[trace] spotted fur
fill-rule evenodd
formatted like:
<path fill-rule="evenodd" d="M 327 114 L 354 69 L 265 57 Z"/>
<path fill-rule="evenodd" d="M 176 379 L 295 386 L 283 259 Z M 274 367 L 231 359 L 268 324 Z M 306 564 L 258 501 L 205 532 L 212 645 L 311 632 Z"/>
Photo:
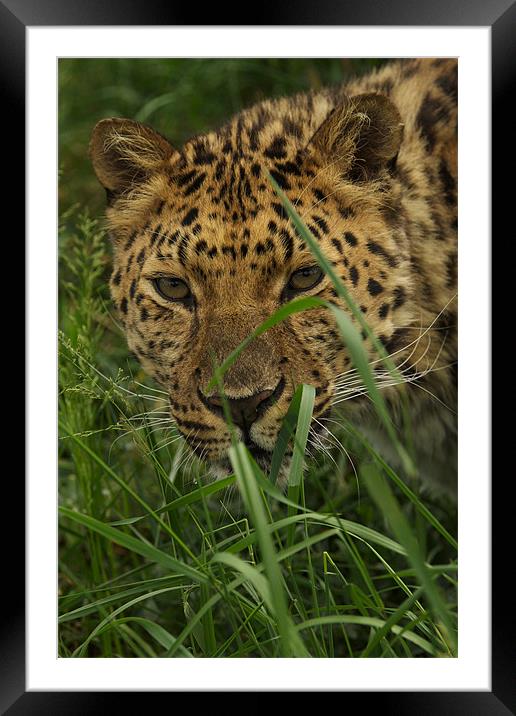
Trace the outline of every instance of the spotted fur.
<path fill-rule="evenodd" d="M 414 438 L 423 472 L 448 480 L 454 471 L 456 380 L 457 189 L 457 61 L 423 59 L 395 61 L 366 76 L 339 87 L 259 103 L 235 116 L 221 129 L 192 138 L 179 151 L 151 128 L 126 119 L 104 119 L 94 129 L 90 149 L 94 169 L 108 196 L 107 220 L 113 243 L 112 295 L 130 347 L 145 368 L 170 394 L 171 415 L 193 449 L 217 466 L 226 466 L 231 437 L 222 415 L 206 398 L 214 360 L 220 362 L 258 325 L 290 297 L 286 287 L 292 272 L 315 263 L 310 251 L 294 229 L 267 178 L 268 171 L 287 194 L 384 345 L 403 371 L 414 419 Z M 271 449 L 296 386 L 308 382 L 316 387 L 315 417 L 322 419 L 345 394 L 346 373 L 353 368 L 330 312 L 317 308 L 291 317 L 251 342 L 225 376 L 223 389 L 229 398 L 238 399 L 266 391 L 272 392 L 246 437 L 262 460 Z M 363 394 L 341 403 L 380 446 L 385 441 Z M 192 291 L 191 302 L 170 302 L 158 293 L 152 278 L 171 275 L 185 281 Z M 342 305 L 327 278 L 302 295 L 316 295 Z M 399 404 L 399 386 L 384 388 L 395 415 Z M 378 358 L 365 335 L 363 340 L 372 362 Z"/>

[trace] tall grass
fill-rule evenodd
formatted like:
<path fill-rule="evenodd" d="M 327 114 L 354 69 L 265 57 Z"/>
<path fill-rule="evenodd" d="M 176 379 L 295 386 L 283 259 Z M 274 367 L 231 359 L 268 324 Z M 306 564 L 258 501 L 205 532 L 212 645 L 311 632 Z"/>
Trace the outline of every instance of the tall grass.
<path fill-rule="evenodd" d="M 242 444 L 235 442 L 230 452 L 233 474 L 215 484 L 208 479 L 205 467 L 189 454 L 168 420 L 166 396 L 150 382 L 127 352 L 121 331 L 111 313 L 107 289 L 109 257 L 101 223 L 75 206 L 67 189 L 62 204 L 60 287 L 60 515 L 59 650 L 63 657 L 435 657 L 456 655 L 456 606 L 457 551 L 454 507 L 416 491 L 415 484 L 386 464 L 362 435 L 344 420 L 335 434 L 335 449 L 311 456 L 308 432 L 313 406 L 313 387 L 299 386 L 277 442 L 270 475 L 264 474 Z M 351 300 L 348 313 L 331 306 L 346 343 L 353 342 L 356 321 Z M 309 310 L 317 299 L 301 299 L 285 305 L 257 331 L 262 331 L 298 310 Z M 274 485 L 288 440 L 295 446 L 285 493 Z M 388 420 L 381 397 L 357 348 L 353 358 L 372 388 L 370 395 L 381 416 Z M 178 99 L 157 94 L 138 110 L 156 117 Z M 244 74 L 240 67 L 231 77 L 236 111 L 252 91 L 238 88 Z M 295 74 L 289 65 L 290 87 L 276 88 L 284 92 L 304 83 L 307 63 Z M 392 436 L 410 471 L 410 452 L 401 433 Z M 119 85 L 129 105 L 136 82 Z M 215 371 L 214 381 L 220 380 L 238 351 Z M 126 67 L 126 77 L 135 76 L 144 69 Z M 63 77 L 69 83 L 73 70 L 66 66 Z M 314 255 L 331 277 L 324 257 Z M 300 220 L 285 200 L 293 221 Z M 222 81 L 213 68 L 213 82 Z M 64 126 L 70 125 L 68 106 Z M 205 113 L 198 124 L 211 120 Z M 200 72 L 194 62 L 189 71 Z"/>

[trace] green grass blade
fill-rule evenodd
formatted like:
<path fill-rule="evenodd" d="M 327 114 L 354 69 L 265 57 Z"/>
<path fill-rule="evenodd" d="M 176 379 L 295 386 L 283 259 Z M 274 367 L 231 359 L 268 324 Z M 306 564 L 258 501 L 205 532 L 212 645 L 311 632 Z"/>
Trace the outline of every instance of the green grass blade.
<path fill-rule="evenodd" d="M 453 624 L 447 607 L 434 580 L 434 574 L 428 570 L 422 556 L 416 539 L 403 513 L 386 480 L 379 472 L 377 466 L 370 464 L 364 464 L 361 470 L 362 477 L 371 496 L 387 519 L 396 537 L 405 548 L 409 560 L 414 568 L 431 605 L 437 617 L 445 628 L 451 651 L 453 655 L 457 655 L 457 640 L 456 629 Z"/>
<path fill-rule="evenodd" d="M 104 606 L 118 602 L 130 596 L 147 592 L 149 588 L 144 582 L 140 586 L 136 586 L 130 589 L 124 590 L 119 592 L 66 612 L 60 615 L 58 619 L 59 624 L 74 620 L 80 619 L 102 609 Z M 172 589 L 182 589 L 184 585 L 180 584 L 169 587 Z M 175 576 L 167 579 L 176 579 L 179 577 Z"/>
<path fill-rule="evenodd" d="M 389 466 L 377 452 L 376 457 L 382 468 L 389 477 L 412 503 L 424 518 L 437 532 L 441 534 L 450 545 L 456 550 L 458 550 L 458 542 L 427 507 L 422 501 L 398 475 Z"/>
<path fill-rule="evenodd" d="M 235 572 L 241 573 L 243 577 L 253 585 L 261 596 L 264 602 L 272 614 L 275 614 L 274 603 L 271 593 L 269 583 L 262 573 L 240 558 L 231 553 L 217 553 L 213 556 L 212 561 L 224 564 L 228 566 Z"/>
<path fill-rule="evenodd" d="M 205 498 L 223 491 L 233 484 L 237 480 L 233 474 L 227 477 L 204 485 L 154 510 L 155 514 L 169 513 L 181 509 L 197 502 L 201 502 Z M 115 521 L 108 523 L 114 526 L 132 525 L 147 518 L 147 514 L 139 516 Z"/>
<path fill-rule="evenodd" d="M 367 439 L 348 421 L 343 421 L 346 429 L 364 445 L 368 452 L 381 467 L 389 477 L 410 501 L 427 522 L 433 526 L 435 530 L 441 534 L 452 547 L 457 551 L 458 545 L 457 541 L 410 487 L 402 480 L 375 449 Z"/>
<path fill-rule="evenodd" d="M 289 488 L 299 488 L 302 481 L 303 471 L 306 455 L 306 446 L 312 418 L 315 399 L 315 388 L 310 385 L 302 385 L 297 389 L 300 393 L 300 399 L 292 460 L 291 466 L 289 471 L 288 482 Z M 293 498 L 289 492 L 289 498 L 296 501 L 297 497 Z"/>
<path fill-rule="evenodd" d="M 267 578 L 270 586 L 271 599 L 276 617 L 281 640 L 280 644 L 283 656 L 307 656 L 307 652 L 300 639 L 296 636 L 288 611 L 282 576 L 273 545 L 260 493 L 254 477 L 254 471 L 251 465 L 251 457 L 243 444 L 239 443 L 230 448 L 229 454 L 246 507 L 256 531 Z"/>
<path fill-rule="evenodd" d="M 197 570 L 174 558 L 150 544 L 137 539 L 116 528 L 101 522 L 95 518 L 74 511 L 63 506 L 58 509 L 62 515 L 75 522 L 82 525 L 131 551 L 144 557 L 150 561 L 160 565 L 167 570 L 181 575 L 199 584 L 208 582 L 208 577 Z"/>
<path fill-rule="evenodd" d="M 271 467 L 269 475 L 271 483 L 275 486 L 279 472 L 289 441 L 295 430 L 300 407 L 302 391 L 299 385 L 293 396 L 290 404 L 281 426 L 272 455 L 271 462 Z"/>
<path fill-rule="evenodd" d="M 159 525 L 174 541 L 178 543 L 181 547 L 195 562 L 199 559 L 194 555 L 190 549 L 178 536 L 156 513 L 125 481 L 120 478 L 112 468 L 108 465 L 87 445 L 75 435 L 71 434 L 65 425 L 60 420 L 60 426 L 65 429 L 70 438 L 80 446 L 109 476 L 113 478 L 118 485 L 148 512 L 149 516 L 153 518 Z"/>
<path fill-rule="evenodd" d="M 154 639 L 165 649 L 170 649 L 175 644 L 176 640 L 164 627 L 148 619 L 141 617 L 125 617 L 120 619 L 116 619 L 104 626 L 102 630 L 96 635 L 100 635 L 103 630 L 113 626 L 128 623 L 134 623 L 139 625 Z M 179 644 L 178 648 L 183 657 L 192 658 L 192 654 L 183 646 Z"/>
<path fill-rule="evenodd" d="M 407 612 L 417 600 L 423 591 L 421 587 L 420 587 L 403 602 L 391 615 L 385 622 L 384 624 L 374 635 L 360 655 L 362 659 L 371 655 L 376 647 L 380 642 L 399 621 L 406 616 Z"/>
<path fill-rule="evenodd" d="M 352 536 L 360 538 L 366 541 L 370 541 L 401 555 L 406 555 L 405 549 L 395 541 L 371 528 L 367 527 L 355 522 L 332 516 L 324 515 L 306 510 L 300 514 L 296 514 L 271 523 L 267 528 L 271 533 L 278 532 L 293 523 L 298 522 L 302 523 L 307 519 L 312 525 L 329 526 L 334 527 Z M 247 548 L 251 544 L 256 542 L 256 535 L 252 534 L 240 539 L 230 547 L 228 549 L 231 553 L 235 553 Z"/>
<path fill-rule="evenodd" d="M 356 616 L 352 615 L 348 616 L 333 615 L 329 617 L 325 616 L 308 620 L 296 626 L 297 631 L 312 628 L 319 625 L 338 624 L 350 624 L 368 626 L 379 630 L 385 626 L 386 621 L 375 617 Z M 431 643 L 418 635 L 399 626 L 395 625 L 391 625 L 390 630 L 393 634 L 398 635 L 407 640 L 415 644 L 432 656 L 436 656 L 434 648 Z"/>
<path fill-rule="evenodd" d="M 113 620 L 121 613 L 139 603 L 170 591 L 170 588 L 164 588 L 159 590 L 151 591 L 146 594 L 139 596 L 120 606 L 101 621 L 90 633 L 81 645 L 76 649 L 72 655 L 74 657 L 83 657 L 90 642 L 101 633 L 105 626 L 109 624 Z"/>
<path fill-rule="evenodd" d="M 299 500 L 300 492 L 302 485 L 306 454 L 306 447 L 312 418 L 315 399 L 315 387 L 308 385 L 303 385 L 298 388 L 300 392 L 299 410 L 297 417 L 297 424 L 294 441 L 293 455 L 288 477 L 288 497 L 291 502 L 297 504 Z M 294 539 L 294 522 L 288 529 L 287 540 L 287 545 L 292 546 Z M 298 508 L 291 505 L 288 506 L 289 517 L 297 512 Z"/>

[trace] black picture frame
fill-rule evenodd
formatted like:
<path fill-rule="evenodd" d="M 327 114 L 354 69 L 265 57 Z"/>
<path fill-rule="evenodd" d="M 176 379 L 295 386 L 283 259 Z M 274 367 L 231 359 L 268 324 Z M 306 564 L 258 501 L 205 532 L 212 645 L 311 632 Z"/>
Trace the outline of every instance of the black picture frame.
<path fill-rule="evenodd" d="M 493 234 L 504 225 L 512 206 L 512 182 L 507 182 L 504 169 L 508 161 L 507 127 L 514 122 L 505 98 L 512 98 L 516 71 L 514 48 L 516 33 L 516 7 L 512 0 L 435 0 L 424 3 L 407 0 L 363 0 L 335 2 L 320 0 L 316 3 L 288 0 L 271 8 L 264 4 L 252 8 L 253 16 L 244 17 L 241 9 L 234 12 L 217 4 L 202 10 L 204 25 L 287 25 L 482 26 L 491 28 L 492 56 L 492 163 L 501 171 L 493 171 L 492 184 Z M 24 218 L 24 164 L 22 150 L 25 144 L 25 28 L 39 26 L 198 25 L 199 9 L 160 0 L 0 0 L 0 84 L 4 98 L 4 135 L 16 150 L 16 160 L 10 163 L 6 190 L 11 213 Z M 462 714 L 483 716 L 516 713 L 514 656 L 515 632 L 505 583 L 507 572 L 507 546 L 515 542 L 511 537 L 513 502 L 508 497 L 506 484 L 494 482 L 492 497 L 492 692 L 345 692 L 343 706 L 349 710 L 356 699 L 358 708 L 398 714 Z M 24 714 L 85 714 L 120 710 L 120 692 L 25 692 L 25 615 L 23 594 L 12 595 L 2 624 L 0 662 L 0 710 L 13 716 Z M 5 556 L 4 572 L 15 586 L 24 583 L 24 543 L 22 538 L 10 541 Z M 24 505 L 24 483 L 19 477 L 10 481 L 6 503 Z M 135 708 L 147 694 L 130 693 L 131 707 Z M 492 334 L 498 336 L 496 314 L 493 310 Z M 8 328 L 19 328 L 19 311 Z M 21 219 L 15 229 L 19 239 Z M 504 444 L 497 433 L 499 447 Z M 503 311 L 500 301 L 496 310 Z"/>

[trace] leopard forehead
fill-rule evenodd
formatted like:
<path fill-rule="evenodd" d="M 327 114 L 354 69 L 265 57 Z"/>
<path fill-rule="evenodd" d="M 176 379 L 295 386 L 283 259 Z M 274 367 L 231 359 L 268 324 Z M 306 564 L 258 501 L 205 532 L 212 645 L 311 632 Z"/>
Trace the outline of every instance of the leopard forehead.
<path fill-rule="evenodd" d="M 246 282 L 265 277 L 271 280 L 277 275 L 282 279 L 289 270 L 315 262 L 304 240 L 296 232 L 280 199 L 272 187 L 269 176 L 273 178 L 290 199 L 313 235 L 335 259 L 344 260 L 345 249 L 356 247 L 362 234 L 376 239 L 367 243 L 368 250 L 374 253 L 382 239 L 396 249 L 388 235 L 396 237 L 394 213 L 385 201 L 385 184 L 374 182 L 360 186 L 346 180 L 332 163 L 306 150 L 306 145 L 318 120 L 311 116 L 304 124 L 298 115 L 298 124 L 285 117 L 280 121 L 271 113 L 270 124 L 258 112 L 258 119 L 251 113 L 245 122 L 240 118 L 219 132 L 193 138 L 173 160 L 162 175 L 153 178 L 141 202 L 144 206 L 135 218 L 133 211 L 140 201 L 131 197 L 131 206 L 116 206 L 108 211 L 108 218 L 116 236 L 115 253 L 120 262 L 126 257 L 134 272 L 151 258 L 153 270 L 185 272 L 202 282 L 246 273 Z M 279 135 L 287 129 L 291 132 L 285 136 Z M 130 226 L 123 225 L 130 218 Z"/>
<path fill-rule="evenodd" d="M 196 192 L 189 192 L 189 184 L 181 191 L 173 189 L 166 198 L 158 198 L 154 212 L 148 212 L 144 226 L 135 230 L 122 245 L 121 256 L 139 246 L 136 264 L 152 263 L 155 270 L 173 268 L 204 281 L 211 277 L 217 279 L 245 272 L 248 280 L 254 275 L 271 278 L 296 266 L 314 264 L 313 255 L 290 221 L 285 209 L 266 177 L 248 177 L 249 170 L 266 174 L 255 161 L 247 165 L 242 161 L 233 165 L 223 181 L 216 180 L 217 172 L 199 174 L 194 170 L 186 172 L 192 184 L 197 184 Z M 337 200 L 322 182 L 306 190 L 306 177 L 300 171 L 293 182 L 288 174 L 280 176 L 283 187 L 289 193 L 294 205 L 311 232 L 327 248 L 342 249 L 342 242 L 352 246 L 359 242 L 352 233 L 363 233 L 364 216 L 351 206 L 342 191 Z M 369 216 L 369 233 L 385 232 L 385 225 Z M 174 184 L 181 183 L 183 175 L 174 177 Z M 206 183 L 203 190 L 199 177 Z"/>

